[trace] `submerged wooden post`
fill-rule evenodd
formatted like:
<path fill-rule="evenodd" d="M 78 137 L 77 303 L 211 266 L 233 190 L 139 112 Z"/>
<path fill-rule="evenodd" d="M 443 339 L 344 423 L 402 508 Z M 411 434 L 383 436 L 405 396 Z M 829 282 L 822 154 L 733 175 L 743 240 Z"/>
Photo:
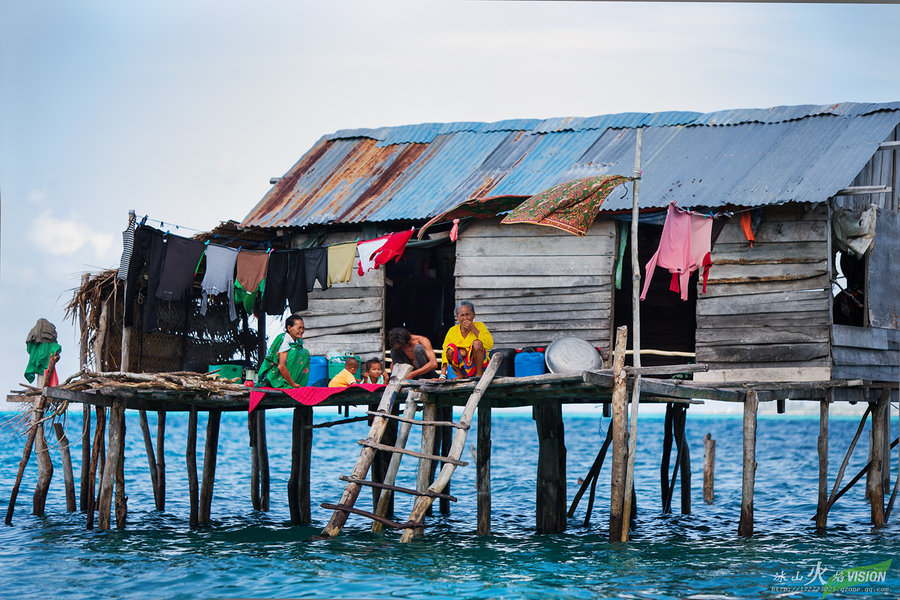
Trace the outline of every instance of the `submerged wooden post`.
<path fill-rule="evenodd" d="M 197 410 L 196 406 L 191 406 L 190 411 L 186 447 L 186 464 L 189 488 L 189 503 L 190 507 L 189 514 L 189 523 L 191 527 L 196 527 L 199 522 L 198 479 L 196 459 L 197 419 Z"/>
<path fill-rule="evenodd" d="M 157 484 L 156 489 L 158 493 L 158 498 L 155 498 L 156 502 L 156 508 L 161 511 L 165 510 L 166 488 L 165 437 L 166 413 L 164 409 L 157 411 L 157 444 L 156 448 L 157 456 L 156 460 L 157 472 Z"/>
<path fill-rule="evenodd" d="M 302 524 L 311 522 L 310 489 L 310 470 L 313 428 L 312 430 L 313 412 L 312 407 L 301 405 L 294 409 L 292 427 L 292 448 L 290 477 L 288 483 L 288 492 L 289 508 L 292 522 L 296 524 Z"/>
<path fill-rule="evenodd" d="M 87 512 L 89 503 L 88 499 L 89 493 L 89 469 L 91 462 L 91 405 L 84 403 L 82 413 L 82 432 L 81 441 L 82 457 L 80 469 L 80 486 L 79 507 L 82 512 Z"/>
<path fill-rule="evenodd" d="M 440 442 L 440 456 L 449 456 L 450 449 L 452 445 L 453 435 L 453 428 L 447 425 L 438 427 L 438 435 Z M 452 406 L 443 406 L 438 409 L 438 419 L 448 422 L 452 422 L 453 418 L 453 407 Z M 450 499 L 441 497 L 438 502 L 439 512 L 443 515 L 450 515 Z M 451 492 L 451 481 L 447 481 L 443 493 L 449 495 Z"/>
<path fill-rule="evenodd" d="M 704 500 L 707 504 L 711 504 L 714 500 L 714 476 L 715 454 L 715 440 L 711 438 L 711 434 L 707 433 L 704 438 L 704 473 L 703 496 Z"/>
<path fill-rule="evenodd" d="M 381 517 L 387 518 L 388 511 L 393 508 L 392 498 L 393 490 L 385 488 L 378 497 L 378 501 L 374 513 Z M 399 469 L 401 459 L 403 455 L 399 452 L 393 452 L 382 483 L 393 486 Z M 420 392 L 416 390 L 410 390 L 407 396 L 402 418 L 410 420 L 414 418 L 417 411 L 417 403 L 421 396 Z M 401 421 L 398 431 L 396 447 L 403 449 L 406 445 L 412 424 L 407 421 Z M 383 530 L 383 522 L 373 519 L 372 531 L 377 533 Z"/>
<path fill-rule="evenodd" d="M 116 402 L 110 409 L 107 459 L 102 472 L 98 511 L 99 529 L 104 530 L 109 530 L 111 522 L 111 511 L 116 474 L 122 457 L 120 453 L 121 445 L 119 440 L 122 433 L 121 421 L 124 417 L 124 404 Z"/>
<path fill-rule="evenodd" d="M 566 526 L 565 460 L 566 454 L 562 413 L 562 402 L 554 400 L 535 403 L 533 410 L 539 439 L 539 452 L 537 470 L 536 503 L 536 527 L 538 533 L 555 533 L 564 531 Z"/>
<path fill-rule="evenodd" d="M 744 403 L 743 428 L 743 462 L 741 511 L 738 534 L 743 537 L 753 537 L 753 497 L 756 466 L 755 457 L 758 399 L 756 391 L 750 390 Z"/>
<path fill-rule="evenodd" d="M 478 423 L 477 428 L 476 469 L 477 507 L 477 535 L 489 535 L 491 530 L 491 471 L 490 467 L 491 449 L 491 409 L 489 401 L 480 402 L 477 412 Z"/>
<path fill-rule="evenodd" d="M 434 467 L 432 459 L 419 459 L 417 470 L 416 491 L 423 492 L 427 490 L 432 481 Z M 420 452 L 427 455 L 433 455 L 435 446 L 436 436 L 436 427 L 432 425 L 422 425 Z M 437 421 L 437 408 L 435 403 L 425 396 L 423 410 L 423 421 Z M 424 528 L 418 527 L 414 529 L 414 536 L 421 536 L 424 532 Z"/>
<path fill-rule="evenodd" d="M 119 457 L 115 474 L 115 505 L 116 525 L 117 529 L 124 529 L 126 524 L 127 516 L 127 497 L 125 493 L 124 465 L 125 461 L 125 435 L 126 431 L 125 408 L 124 402 L 120 407 L 121 412 L 119 418 L 118 453 Z"/>
<path fill-rule="evenodd" d="M 210 519 L 217 456 L 219 429 L 221 414 L 221 410 L 209 410 L 204 455 L 204 460 L 200 493 L 200 502 L 198 520 L 199 524 L 207 524 Z"/>
<path fill-rule="evenodd" d="M 256 448 L 258 459 L 259 476 L 260 498 L 260 510 L 268 513 L 270 504 L 270 474 L 268 456 L 266 429 L 266 420 L 265 411 L 257 408 L 256 424 L 257 431 L 256 436 Z"/>
<path fill-rule="evenodd" d="M 669 469 L 671 450 L 673 439 L 674 403 L 668 402 L 666 408 L 664 422 L 663 445 L 660 469 L 660 483 L 662 510 L 663 515 L 671 513 L 671 499 L 669 479 Z"/>
<path fill-rule="evenodd" d="M 254 510 L 259 511 L 261 507 L 259 484 L 259 468 L 257 448 L 257 432 L 256 419 L 257 411 L 248 413 L 248 423 L 249 443 L 251 459 L 251 503 Z"/>
<path fill-rule="evenodd" d="M 23 457 L 20 462 L 15 483 L 12 490 L 5 521 L 5 525 L 11 525 L 16 500 L 19 489 L 24 473 L 26 467 L 30 457 L 36 435 L 36 428 L 32 425 L 29 430 L 23 453 Z M 46 400 L 43 396 L 40 399 L 40 406 L 41 410 L 45 406 Z"/>
<path fill-rule="evenodd" d="M 613 430 L 610 505 L 610 515 L 609 538 L 611 542 L 620 542 L 622 533 L 625 489 L 626 450 L 626 440 L 627 398 L 626 375 L 624 368 L 624 360 L 628 326 L 621 326 L 617 328 L 613 367 L 614 379 L 614 387 L 612 397 L 612 409 L 613 413 L 611 426 Z"/>
<path fill-rule="evenodd" d="M 44 414 L 43 403 L 39 397 L 35 401 L 32 413 L 32 427 L 36 428 L 34 443 L 35 451 L 38 467 L 38 476 L 33 497 L 33 514 L 37 516 L 44 515 L 47 494 L 54 470 L 50 455 L 42 421 Z"/>
<path fill-rule="evenodd" d="M 884 450 L 882 442 L 886 425 L 885 412 L 888 404 L 890 391 L 886 394 L 882 393 L 872 410 L 871 463 L 867 479 L 867 488 L 869 495 L 871 518 L 872 526 L 877 527 L 884 527 L 884 491 L 882 471 L 884 460 Z"/>
<path fill-rule="evenodd" d="M 63 474 L 67 507 L 67 511 L 72 512 L 77 511 L 74 483 L 74 477 L 68 438 L 67 438 L 64 427 L 61 423 L 57 422 L 52 425 L 57 438 L 63 470 Z"/>
<path fill-rule="evenodd" d="M 828 509 L 828 471 L 829 403 L 833 388 L 829 388 L 826 394 L 826 399 L 820 402 L 820 429 L 817 441 L 818 469 L 818 487 L 817 500 L 816 529 L 821 532 L 826 528 Z"/>
<path fill-rule="evenodd" d="M 676 412 L 673 431 L 676 443 L 678 446 L 678 454 L 679 458 L 676 467 L 680 470 L 681 480 L 681 513 L 687 515 L 691 514 L 691 496 L 690 491 L 691 483 L 690 460 L 689 448 L 685 432 L 687 406 L 683 405 L 679 405 Z"/>
<path fill-rule="evenodd" d="M 139 422 L 143 437 L 148 464 L 150 477 L 156 509 L 161 511 L 158 486 L 159 482 L 156 460 L 153 447 L 146 410 L 139 410 Z"/>
<path fill-rule="evenodd" d="M 94 523 L 94 516 L 96 504 L 96 479 L 100 457 L 100 453 L 104 444 L 106 422 L 105 407 L 99 405 L 95 407 L 95 411 L 97 423 L 91 453 L 91 457 L 89 470 L 88 489 L 87 530 L 93 529 Z"/>

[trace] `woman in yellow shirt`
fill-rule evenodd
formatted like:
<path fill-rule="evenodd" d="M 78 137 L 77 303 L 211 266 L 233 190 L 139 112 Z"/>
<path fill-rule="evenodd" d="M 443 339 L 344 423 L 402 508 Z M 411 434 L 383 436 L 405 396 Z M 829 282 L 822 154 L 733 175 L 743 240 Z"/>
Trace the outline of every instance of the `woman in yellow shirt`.
<path fill-rule="evenodd" d="M 456 374 L 460 377 L 480 377 L 488 363 L 490 351 L 493 347 L 493 338 L 484 323 L 475 321 L 474 305 L 468 301 L 461 301 L 456 307 L 455 313 L 458 324 L 448 331 L 443 342 L 443 351 L 440 378 L 446 378 L 448 364 L 452 366 Z"/>

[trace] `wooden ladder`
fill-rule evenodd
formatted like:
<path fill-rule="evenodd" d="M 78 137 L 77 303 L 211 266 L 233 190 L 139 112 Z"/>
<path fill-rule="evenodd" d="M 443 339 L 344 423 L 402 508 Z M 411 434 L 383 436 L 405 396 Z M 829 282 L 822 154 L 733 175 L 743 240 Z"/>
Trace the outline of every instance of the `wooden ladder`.
<path fill-rule="evenodd" d="M 426 512 L 436 498 L 441 498 L 456 501 L 455 497 L 443 493 L 457 466 L 467 466 L 467 462 L 460 460 L 472 419 L 484 392 L 490 384 L 503 358 L 499 353 L 494 356 L 468 399 L 459 422 L 435 421 L 435 404 L 425 402 L 422 419 L 414 419 L 421 393 L 412 389 L 408 394 L 403 416 L 392 415 L 392 408 L 400 387 L 401 380 L 412 368 L 408 365 L 398 365 L 383 395 L 377 410 L 367 412 L 374 417 L 367 439 L 357 441 L 364 447 L 350 476 L 341 476 L 341 480 L 348 483 L 338 504 L 322 503 L 323 508 L 335 511 L 322 533 L 322 537 L 333 537 L 338 534 L 351 513 L 373 519 L 373 531 L 380 531 L 384 526 L 404 530 L 401 541 L 406 543 L 422 532 Z M 415 502 L 409 518 L 403 524 L 385 518 L 393 491 L 415 496 Z M 416 489 L 393 486 L 403 454 L 419 458 Z M 383 482 L 365 480 L 376 450 L 391 452 L 392 456 Z M 448 426 L 456 429 L 448 456 L 433 455 L 435 428 L 439 426 Z M 374 513 L 353 508 L 362 486 L 374 487 L 382 490 Z M 416 452 L 405 448 L 412 425 L 423 426 L 421 451 Z M 381 440 L 389 420 L 395 420 L 400 422 L 396 446 L 382 444 Z M 432 461 L 442 462 L 443 466 L 432 484 L 428 485 Z"/>

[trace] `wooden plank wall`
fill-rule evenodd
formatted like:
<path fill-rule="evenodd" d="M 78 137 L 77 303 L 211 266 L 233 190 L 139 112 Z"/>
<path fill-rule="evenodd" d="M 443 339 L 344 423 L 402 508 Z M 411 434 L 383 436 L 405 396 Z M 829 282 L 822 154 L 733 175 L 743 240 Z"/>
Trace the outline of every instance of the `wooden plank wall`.
<path fill-rule="evenodd" d="M 475 222 L 460 235 L 456 249 L 456 300 L 471 300 L 475 306 L 477 319 L 486 323 L 494 338 L 496 347 L 517 348 L 546 345 L 561 335 L 572 335 L 585 339 L 608 352 L 611 334 L 612 276 L 615 254 L 615 223 L 611 220 L 598 220 L 584 239 L 553 228 L 530 225 L 499 225 L 499 218 Z"/>
<path fill-rule="evenodd" d="M 334 284 L 328 290 L 321 290 L 318 281 L 315 290 L 309 294 L 309 308 L 299 314 L 304 317 L 306 329 L 303 342 L 312 355 L 324 355 L 328 350 L 349 351 L 361 356 L 364 360 L 373 357 L 383 358 L 384 342 L 384 269 L 368 271 L 364 276 L 359 276 L 354 269 L 351 282 Z M 357 239 L 358 233 L 330 233 L 324 244 L 330 244 Z M 298 236 L 292 243 L 295 247 L 300 245 L 306 238 Z"/>
<path fill-rule="evenodd" d="M 742 234 L 737 216 L 726 224 L 714 248 L 707 292 L 697 296 L 696 362 L 709 364 L 709 372 L 695 374 L 695 380 L 709 382 L 762 381 L 828 381 L 830 362 L 829 349 L 831 297 L 828 252 L 829 227 L 827 206 L 823 204 L 812 207 L 790 204 L 763 208 L 762 220 L 756 231 L 756 243 L 752 249 Z"/>
<path fill-rule="evenodd" d="M 837 197 L 839 204 L 847 210 L 863 210 L 873 203 L 884 209 L 900 210 L 900 148 L 890 148 L 877 151 L 849 186 L 887 186 L 892 188 L 891 193 L 873 194 Z M 898 126 L 885 142 L 900 141 L 900 126 Z"/>
<path fill-rule="evenodd" d="M 900 331 L 895 329 L 854 327 L 845 325 L 833 325 L 833 345 L 832 349 L 833 363 L 832 374 L 834 379 L 859 379 L 873 381 L 898 382 L 898 348 L 900 348 Z"/>
<path fill-rule="evenodd" d="M 876 220 L 876 233 L 875 242 L 867 253 L 866 304 L 868 311 L 868 323 L 873 327 L 881 327 L 896 329 L 900 324 L 900 294 L 898 294 L 898 279 L 895 274 L 897 265 L 900 265 L 900 212 L 886 209 L 879 210 Z"/>

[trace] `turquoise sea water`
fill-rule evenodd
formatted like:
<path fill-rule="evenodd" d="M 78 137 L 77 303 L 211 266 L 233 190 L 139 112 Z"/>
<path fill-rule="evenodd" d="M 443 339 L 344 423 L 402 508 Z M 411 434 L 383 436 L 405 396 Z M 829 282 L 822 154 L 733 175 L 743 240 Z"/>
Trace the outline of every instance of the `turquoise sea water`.
<path fill-rule="evenodd" d="M 249 454 L 245 414 L 223 413 L 211 525 L 194 530 L 188 528 L 188 489 L 184 463 L 187 417 L 176 413 L 167 416 L 167 500 L 165 512 L 155 512 L 143 444 L 136 413 L 127 416 L 126 478 L 129 512 L 125 530 L 85 531 L 83 513 L 66 513 L 59 456 L 44 518 L 30 515 L 35 472 L 33 457 L 21 489 L 12 526 L 0 528 L 0 598 L 375 598 L 822 598 L 822 582 L 841 570 L 900 557 L 900 506 L 885 529 L 872 530 L 861 484 L 842 498 L 831 512 L 827 534 L 816 534 L 810 519 L 816 509 L 818 419 L 780 415 L 759 419 L 754 538 L 741 540 L 736 534 L 740 508 L 741 418 L 688 414 L 687 431 L 693 468 L 692 516 L 679 515 L 679 493 L 674 495 L 672 516 L 660 512 L 659 469 L 663 422 L 661 415 L 641 415 L 636 474 L 638 517 L 631 544 L 611 544 L 607 541 L 609 466 L 603 467 L 591 525 L 583 527 L 586 497 L 563 534 L 537 535 L 533 526 L 537 450 L 535 426 L 529 415 L 494 413 L 492 459 L 493 535 L 475 536 L 475 461 L 455 474 L 451 492 L 459 498 L 449 516 L 434 515 L 425 537 L 403 546 L 397 532 L 371 534 L 369 520 L 352 515 L 341 535 L 333 540 L 310 541 L 331 515 L 317 504 L 337 501 L 344 486 L 337 477 L 349 473 L 360 451 L 355 441 L 366 436 L 365 422 L 315 431 L 312 480 L 313 526 L 291 526 L 285 492 L 289 468 L 291 413 L 272 411 L 267 418 L 271 479 L 271 511 L 253 512 L 249 498 Z M 567 490 L 570 502 L 595 456 L 609 421 L 596 416 L 566 416 Z M 0 434 L 0 499 L 5 510 L 21 454 L 23 439 L 6 427 Z M 849 587 L 832 593 L 829 598 L 900 598 L 900 561 L 895 561 L 883 583 Z M 702 438 L 708 431 L 717 442 L 716 501 L 709 506 L 702 501 Z M 856 419 L 831 418 L 831 480 L 857 425 Z M 80 411 L 69 415 L 68 430 L 78 479 Z M 864 465 L 869 444 L 863 435 L 844 481 Z M 412 484 L 415 462 L 409 459 L 397 480 L 400 485 Z M 315 411 L 316 422 L 340 418 L 332 407 Z M 407 497 L 397 499 L 397 519 L 404 520 L 411 506 Z M 205 417 L 201 414 L 197 461 L 202 462 Z M 371 495 L 364 492 L 357 506 L 371 510 Z M 411 436 L 409 447 L 418 448 L 418 440 Z"/>

